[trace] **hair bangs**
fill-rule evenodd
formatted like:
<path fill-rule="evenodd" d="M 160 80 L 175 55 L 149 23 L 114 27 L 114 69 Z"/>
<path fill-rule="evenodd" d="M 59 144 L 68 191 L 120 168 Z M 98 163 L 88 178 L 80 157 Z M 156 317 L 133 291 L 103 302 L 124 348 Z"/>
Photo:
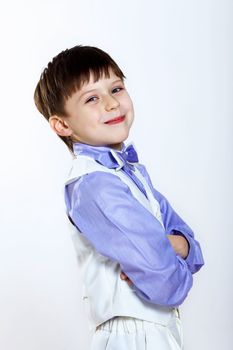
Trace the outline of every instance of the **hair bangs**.
<path fill-rule="evenodd" d="M 110 77 L 110 71 L 112 70 L 116 76 L 123 80 L 126 78 L 121 70 L 115 65 L 108 62 L 102 63 L 104 62 L 97 62 L 100 64 L 94 63 L 96 64 L 85 66 L 87 67 L 76 67 L 75 71 L 72 71 L 71 75 L 67 80 L 67 82 L 64 87 L 63 92 L 62 94 L 65 100 L 66 100 L 72 96 L 72 95 L 83 87 L 83 85 L 87 84 L 90 82 L 91 74 L 93 75 L 94 82 L 96 82 L 103 77 L 108 78 Z"/>

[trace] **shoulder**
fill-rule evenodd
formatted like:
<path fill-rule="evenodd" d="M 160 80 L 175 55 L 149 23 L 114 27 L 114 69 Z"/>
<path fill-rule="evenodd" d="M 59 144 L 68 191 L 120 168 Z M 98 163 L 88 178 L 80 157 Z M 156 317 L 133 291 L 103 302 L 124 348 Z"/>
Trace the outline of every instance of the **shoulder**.
<path fill-rule="evenodd" d="M 118 176 L 108 172 L 98 171 L 94 171 L 84 175 L 75 180 L 66 186 L 66 190 L 68 193 L 69 197 L 74 196 L 78 191 L 79 195 L 88 196 L 90 200 L 90 198 L 96 198 L 103 195 L 103 193 L 108 194 L 116 193 L 118 191 L 130 192 L 129 188 Z"/>
<path fill-rule="evenodd" d="M 147 172 L 145 165 L 144 165 L 140 163 L 139 163 L 134 166 L 141 172 L 143 176 L 145 176 Z"/>
<path fill-rule="evenodd" d="M 165 198 L 164 197 L 154 186 L 151 178 L 144 164 L 139 164 L 138 163 L 137 168 L 141 173 L 147 181 L 155 197 L 158 201 L 162 201 L 160 200 Z"/>
<path fill-rule="evenodd" d="M 141 173 L 150 185 L 152 186 L 152 182 L 148 172 L 145 165 L 144 165 L 140 163 L 139 162 L 136 166 L 137 168 Z"/>

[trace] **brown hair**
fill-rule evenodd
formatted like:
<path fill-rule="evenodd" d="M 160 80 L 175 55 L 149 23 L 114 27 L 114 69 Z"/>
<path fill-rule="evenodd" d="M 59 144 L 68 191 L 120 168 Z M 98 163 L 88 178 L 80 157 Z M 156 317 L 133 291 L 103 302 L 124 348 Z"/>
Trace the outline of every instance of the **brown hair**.
<path fill-rule="evenodd" d="M 84 83 L 89 82 L 90 77 L 90 73 L 93 73 L 95 81 L 98 81 L 100 77 L 104 76 L 109 77 L 109 69 L 111 68 L 116 75 L 123 80 L 125 77 L 123 73 L 114 60 L 105 52 L 97 47 L 77 45 L 72 48 L 64 50 L 52 59 L 42 73 L 34 93 L 34 101 L 37 108 L 42 115 L 49 121 L 50 116 L 55 115 L 66 117 L 67 113 L 65 110 L 65 103 L 68 98 L 81 87 Z M 69 137 L 65 137 L 58 135 L 67 145 L 71 152 L 73 152 L 73 142 Z"/>

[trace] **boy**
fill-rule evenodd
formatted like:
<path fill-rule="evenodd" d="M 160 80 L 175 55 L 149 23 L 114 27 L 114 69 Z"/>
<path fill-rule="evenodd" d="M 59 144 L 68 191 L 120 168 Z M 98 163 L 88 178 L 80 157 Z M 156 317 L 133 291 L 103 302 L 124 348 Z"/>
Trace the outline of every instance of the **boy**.
<path fill-rule="evenodd" d="M 52 60 L 42 74 L 36 88 L 34 97 L 37 108 L 45 116 L 52 128 L 65 143 L 74 155 L 73 165 L 65 186 L 65 200 L 67 208 L 67 214 L 75 229 L 73 236 L 79 261 L 83 274 L 84 290 L 83 299 L 88 309 L 88 317 L 94 333 L 92 343 L 92 349 L 158 349 L 162 350 L 175 349 L 182 349 L 182 331 L 178 307 L 185 299 L 192 285 L 192 275 L 199 270 L 204 263 L 199 243 L 194 239 L 193 232 L 175 212 L 163 195 L 154 189 L 145 167 L 139 163 L 138 156 L 133 144 L 125 145 L 134 117 L 133 105 L 124 84 L 124 74 L 108 54 L 98 48 L 80 45 L 63 51 Z"/>

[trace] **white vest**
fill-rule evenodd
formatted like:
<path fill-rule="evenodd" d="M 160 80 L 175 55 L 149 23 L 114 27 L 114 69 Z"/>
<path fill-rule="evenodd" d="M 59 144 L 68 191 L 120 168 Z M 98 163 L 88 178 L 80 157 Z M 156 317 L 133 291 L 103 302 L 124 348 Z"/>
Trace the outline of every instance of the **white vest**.
<path fill-rule="evenodd" d="M 108 258 L 98 253 L 85 237 L 81 233 L 76 227 L 72 231 L 72 237 L 75 247 L 84 285 L 83 288 L 83 299 L 87 313 L 90 329 L 94 330 L 98 325 L 115 316 L 128 316 L 158 323 L 166 326 L 175 308 L 163 307 L 147 302 L 138 297 L 132 287 L 125 281 L 120 278 L 121 269 L 119 263 Z M 78 178 L 88 173 L 96 171 L 110 172 L 121 179 L 130 189 L 134 197 L 159 220 L 162 226 L 164 227 L 161 216 L 160 207 L 153 195 L 146 180 L 135 166 L 135 174 L 142 183 L 147 193 L 148 200 L 130 177 L 122 171 L 118 171 L 115 169 L 110 169 L 100 164 L 90 157 L 82 155 L 78 155 L 78 157 L 73 160 L 73 164 L 67 180 L 65 184 L 71 183 Z"/>

